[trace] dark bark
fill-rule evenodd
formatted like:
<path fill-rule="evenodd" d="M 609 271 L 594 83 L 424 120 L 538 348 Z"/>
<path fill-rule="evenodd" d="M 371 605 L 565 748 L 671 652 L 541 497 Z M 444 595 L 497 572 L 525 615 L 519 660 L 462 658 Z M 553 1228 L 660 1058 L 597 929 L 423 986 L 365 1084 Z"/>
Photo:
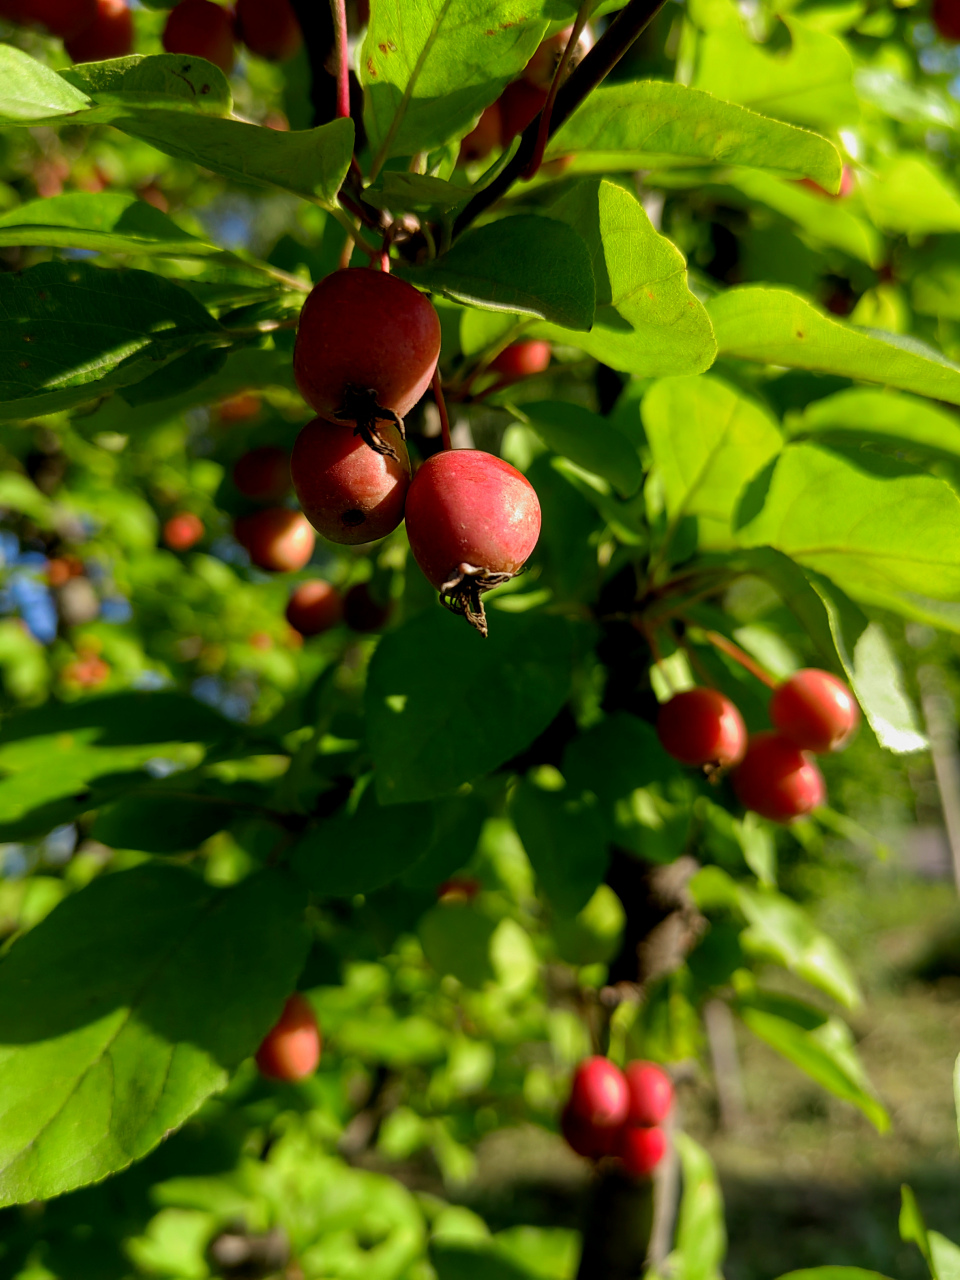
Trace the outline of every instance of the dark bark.
<path fill-rule="evenodd" d="M 598 1176 L 592 1189 L 583 1230 L 583 1250 L 576 1280 L 635 1280 L 643 1274 L 653 1222 L 654 1183 L 630 1178 L 612 1167 Z"/>

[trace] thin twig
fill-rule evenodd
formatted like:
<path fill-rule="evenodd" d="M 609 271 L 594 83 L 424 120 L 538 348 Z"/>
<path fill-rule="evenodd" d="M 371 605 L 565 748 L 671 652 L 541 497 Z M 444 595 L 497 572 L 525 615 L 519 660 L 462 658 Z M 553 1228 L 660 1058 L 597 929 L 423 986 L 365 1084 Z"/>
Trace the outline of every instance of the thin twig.
<path fill-rule="evenodd" d="M 771 689 L 777 688 L 779 682 L 767 672 L 748 654 L 731 640 L 716 631 L 706 631 L 705 635 L 708 641 L 718 649 L 740 665 L 761 682 Z"/>
<path fill-rule="evenodd" d="M 442 441 L 444 450 L 449 450 L 453 448 L 448 414 L 442 388 L 439 366 L 434 371 L 432 382 L 432 387 L 440 419 Z"/>
<path fill-rule="evenodd" d="M 331 0 L 334 25 L 337 71 L 337 118 L 350 118 L 349 57 L 346 9 L 345 0 Z"/>
<path fill-rule="evenodd" d="M 579 41 L 590 14 L 595 6 L 596 0 L 583 0 L 569 38 L 565 46 L 549 88 L 547 98 L 541 111 L 534 155 L 522 176 L 526 180 L 532 179 L 540 168 L 549 137 L 553 109 L 557 94 L 565 78 L 570 61 Z"/>

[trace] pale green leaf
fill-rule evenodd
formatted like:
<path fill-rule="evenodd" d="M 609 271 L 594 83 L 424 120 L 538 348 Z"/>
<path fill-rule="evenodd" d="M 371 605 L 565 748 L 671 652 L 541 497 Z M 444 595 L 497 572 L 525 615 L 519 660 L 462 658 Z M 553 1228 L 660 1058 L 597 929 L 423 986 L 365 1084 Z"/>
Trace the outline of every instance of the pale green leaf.
<path fill-rule="evenodd" d="M 90 99 L 50 69 L 9 44 L 0 45 L 0 125 L 64 116 L 85 111 L 91 104 Z"/>
<path fill-rule="evenodd" d="M 920 235 L 960 230 L 960 195 L 929 161 L 914 155 L 900 154 L 881 162 L 873 172 L 864 171 L 860 180 L 864 201 L 871 216 L 877 225 L 889 231 Z"/>
<path fill-rule="evenodd" d="M 717 1280 L 725 1254 L 727 1242 L 722 1197 L 715 1166 L 708 1153 L 686 1133 L 678 1130 L 673 1133 L 673 1141 L 680 1159 L 683 1177 L 683 1190 L 678 1213 L 675 1247 L 670 1259 L 669 1272 L 680 1280 Z"/>
<path fill-rule="evenodd" d="M 755 172 L 734 174 L 726 181 L 752 200 L 765 205 L 793 221 L 804 233 L 823 243 L 835 246 L 872 266 L 880 266 L 884 251 L 882 237 L 868 221 L 858 214 L 859 202 L 848 198 L 833 198 L 825 193 L 812 192 L 799 183 L 782 180 L 770 174 Z"/>
<path fill-rule="evenodd" d="M 854 388 L 813 401 L 800 413 L 788 416 L 785 424 L 788 435 L 794 440 L 813 439 L 824 443 L 852 446 L 872 443 L 886 448 L 943 457 L 960 458 L 960 420 L 952 413 L 909 395 L 862 388 Z"/>
<path fill-rule="evenodd" d="M 639 456 L 627 437 L 603 417 L 575 404 L 554 400 L 548 401 L 525 402 L 517 414 L 527 420 L 549 449 L 570 459 L 579 466 L 609 481 L 621 496 L 628 497 L 638 490 L 643 474 Z"/>
<path fill-rule="evenodd" d="M 168 216 L 144 201 L 125 193 L 105 191 L 97 193 L 76 192 L 28 202 L 0 216 L 0 246 L 34 245 L 92 250 L 111 253 L 155 253 L 187 256 L 206 255 L 220 252 L 218 247 L 184 231 Z"/>

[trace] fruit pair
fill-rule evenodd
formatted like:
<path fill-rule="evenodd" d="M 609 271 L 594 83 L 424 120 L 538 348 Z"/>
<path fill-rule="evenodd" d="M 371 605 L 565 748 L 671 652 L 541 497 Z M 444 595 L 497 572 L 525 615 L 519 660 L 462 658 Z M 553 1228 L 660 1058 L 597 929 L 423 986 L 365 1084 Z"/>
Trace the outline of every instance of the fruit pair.
<path fill-rule="evenodd" d="M 163 46 L 166 51 L 205 58 L 229 74 L 233 69 L 235 40 L 241 40 L 250 51 L 269 60 L 284 60 L 296 53 L 302 42 L 302 36 L 296 16 L 288 0 L 237 0 L 236 10 L 205 0 L 182 0 L 170 11 L 163 33 Z"/>
<path fill-rule="evenodd" d="M 0 0 L 0 15 L 13 22 L 40 26 L 64 40 L 66 50 L 74 62 L 100 61 L 125 56 L 131 52 L 133 44 L 133 21 L 126 0 Z"/>
<path fill-rule="evenodd" d="M 321 1057 L 322 1039 L 317 1019 L 309 1002 L 300 993 L 294 993 L 287 1001 L 278 1021 L 267 1034 L 256 1053 L 255 1060 L 262 1075 L 275 1081 L 296 1082 L 304 1079 L 315 1071 Z"/>
<path fill-rule="evenodd" d="M 293 592 L 288 603 L 285 616 L 288 624 L 305 637 L 319 635 L 344 622 L 351 630 L 362 633 L 377 631 L 384 625 L 391 611 L 390 603 L 381 603 L 371 592 L 367 583 L 357 583 L 342 596 L 335 586 L 321 579 L 313 579 L 299 585 Z"/>
<path fill-rule="evenodd" d="M 667 1146 L 666 1134 L 660 1126 L 670 1113 L 673 1100 L 673 1088 L 668 1076 L 655 1064 L 643 1061 L 631 1062 L 624 1073 L 605 1057 L 595 1056 L 581 1063 L 574 1073 L 570 1096 L 561 1119 L 561 1129 L 568 1143 L 577 1154 L 594 1159 L 610 1156 L 618 1157 L 627 1172 L 635 1177 L 648 1178 L 664 1156 Z"/>
<path fill-rule="evenodd" d="M 859 723 L 857 703 L 846 685 L 826 671 L 803 668 L 779 685 L 771 698 L 769 711 L 774 730 L 754 734 L 749 740 L 741 715 L 731 700 L 713 689 L 695 688 L 676 695 L 661 707 L 656 728 L 663 748 L 680 762 L 713 770 L 735 768 L 732 785 L 743 806 L 775 821 L 787 822 L 825 803 L 826 793 L 822 775 L 807 753 L 839 750 L 846 745 Z"/>

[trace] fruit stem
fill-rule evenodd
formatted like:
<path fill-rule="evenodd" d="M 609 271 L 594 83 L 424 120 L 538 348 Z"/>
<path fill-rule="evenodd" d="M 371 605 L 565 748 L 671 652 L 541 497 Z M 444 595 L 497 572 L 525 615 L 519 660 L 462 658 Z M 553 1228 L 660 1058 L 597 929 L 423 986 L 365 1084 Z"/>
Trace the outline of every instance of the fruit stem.
<path fill-rule="evenodd" d="M 572 55 L 576 48 L 588 19 L 596 4 L 596 0 L 584 0 L 579 8 L 576 19 L 549 88 L 547 98 L 541 111 L 534 153 L 522 176 L 524 180 L 529 181 L 535 176 L 541 166 L 549 135 L 553 107 Z"/>
<path fill-rule="evenodd" d="M 599 85 L 652 20 L 656 17 L 666 0 L 629 0 L 594 46 L 585 56 L 558 91 L 547 132 L 552 136 L 595 87 Z M 517 151 L 500 173 L 486 186 L 473 196 L 454 223 L 453 238 L 459 235 L 482 213 L 499 199 L 523 173 L 533 156 L 540 125 L 539 116 L 523 132 Z"/>
<path fill-rule="evenodd" d="M 718 649 L 740 665 L 756 678 L 768 687 L 774 689 L 778 687 L 779 682 L 762 668 L 753 658 L 731 640 L 716 631 L 706 631 L 705 635 L 707 640 Z"/>
<path fill-rule="evenodd" d="M 335 31 L 335 47 L 337 66 L 337 118 L 350 118 L 349 68 L 349 54 L 346 9 L 345 0 L 331 0 Z"/>
<path fill-rule="evenodd" d="M 439 367 L 434 370 L 432 381 L 432 387 L 440 419 L 441 433 L 444 450 L 453 450 L 449 418 L 443 393 Z"/>

